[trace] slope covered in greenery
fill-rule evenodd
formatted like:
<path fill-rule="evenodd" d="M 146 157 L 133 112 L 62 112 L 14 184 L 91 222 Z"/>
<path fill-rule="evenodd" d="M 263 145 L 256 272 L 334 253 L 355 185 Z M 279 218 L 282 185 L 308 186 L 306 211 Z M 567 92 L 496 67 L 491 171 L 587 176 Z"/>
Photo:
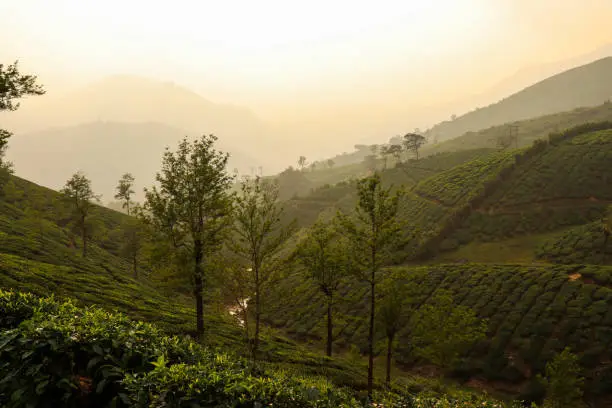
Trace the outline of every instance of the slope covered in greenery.
<path fill-rule="evenodd" d="M 354 207 L 356 200 L 355 186 L 358 175 L 366 176 L 372 170 L 366 170 L 365 165 L 355 177 L 333 184 L 326 184 L 311 190 L 309 194 L 302 194 L 291 199 L 286 202 L 286 212 L 285 216 L 289 219 L 296 218 L 299 226 L 306 227 L 313 224 L 319 215 L 326 211 L 334 211 L 339 209 L 347 211 Z M 388 185 L 410 189 L 427 178 L 473 160 L 486 157 L 494 151 L 490 149 L 476 149 L 472 150 L 450 153 L 439 153 L 417 161 L 413 160 L 384 168 L 382 162 L 378 163 L 378 169 L 381 173 L 383 182 Z M 431 200 L 421 199 L 412 193 L 407 199 L 420 203 L 424 207 L 435 203 Z M 308 173 L 303 177 L 313 177 Z M 316 171 L 311 174 L 320 172 Z"/>
<path fill-rule="evenodd" d="M 605 103 L 594 107 L 583 107 L 564 112 L 560 112 L 519 121 L 513 123 L 518 129 L 517 143 L 519 147 L 525 147 L 540 139 L 547 139 L 549 134 L 568 128 L 591 122 L 612 121 L 612 103 Z M 497 148 L 497 141 L 500 136 L 508 135 L 509 129 L 508 124 L 501 124 L 494 126 L 468 132 L 458 137 L 435 144 L 428 144 L 423 147 L 423 154 L 434 154 L 438 152 L 448 152 L 479 148 Z"/>
<path fill-rule="evenodd" d="M 196 344 L 188 339 L 166 335 L 154 325 L 132 320 L 121 314 L 108 312 L 98 307 L 83 307 L 70 301 L 60 302 L 51 298 L 41 298 L 24 293 L 0 291 L 0 378 L 0 405 L 9 408 L 32 406 L 44 408 L 60 406 L 81 407 L 152 407 L 156 406 L 181 407 L 310 407 L 371 407 L 355 389 L 337 387 L 321 376 L 305 376 L 291 369 L 270 367 Z M 466 393 L 456 393 L 450 397 L 377 391 L 373 395 L 374 402 L 389 407 L 405 407 L 424 408 L 443 404 L 447 407 L 501 407 L 500 402 Z M 23 371 L 24 364 L 32 369 Z"/>
<path fill-rule="evenodd" d="M 0 203 L 0 287 L 31 292 L 40 295 L 70 296 L 87 304 L 98 304 L 105 307 L 126 312 L 135 318 L 158 321 L 161 326 L 171 331 L 191 331 L 191 311 L 185 299 L 177 298 L 173 303 L 146 281 L 133 279 L 129 262 L 120 256 L 120 245 L 115 234 L 127 216 L 101 207 L 95 207 L 92 212 L 93 225 L 92 240 L 87 259 L 81 256 L 78 234 L 71 226 L 69 210 L 61 199 L 58 193 L 13 176 Z"/>
<path fill-rule="evenodd" d="M 445 121 L 433 127 L 430 132 L 443 140 L 451 139 L 472 131 L 476 131 L 505 123 L 517 121 L 570 110 L 582 107 L 595 106 L 609 100 L 612 94 L 612 81 L 609 74 L 612 70 L 612 56 L 558 74 L 537 83 L 494 104 L 473 111 L 459 117 L 452 121 Z"/>
<path fill-rule="evenodd" d="M 503 183 L 478 206 L 446 242 L 447 247 L 455 247 L 475 240 L 484 242 L 516 236 L 557 230 L 568 226 L 585 224 L 601 218 L 606 208 L 612 201 L 612 178 L 609 173 L 612 154 L 612 123 L 602 123 L 594 126 L 603 130 L 589 131 L 588 126 L 571 129 L 565 133 L 551 136 L 550 144 L 541 144 L 541 151 L 533 155 L 510 173 Z"/>
<path fill-rule="evenodd" d="M 536 254 L 538 258 L 554 263 L 569 264 L 576 264 L 580 263 L 591 264 L 612 264 L 612 238 L 606 241 L 601 222 L 597 221 L 592 223 L 574 227 L 564 232 L 561 236 L 548 240 L 539 247 Z"/>
<path fill-rule="evenodd" d="M 461 265 L 446 265 L 390 268 L 385 278 L 400 286 L 412 310 L 429 302 L 436 290 L 444 289 L 451 290 L 458 304 L 468 306 L 488 322 L 488 339 L 478 344 L 454 367 L 455 375 L 461 378 L 482 377 L 492 381 L 502 381 L 526 397 L 537 391 L 535 375 L 542 372 L 546 361 L 566 345 L 580 354 L 582 366 L 588 371 L 588 388 L 592 394 L 605 394 L 612 381 L 612 372 L 606 363 L 612 343 L 612 290 L 605 286 L 612 278 L 612 268 L 587 266 L 534 266 L 469 264 Z M 289 293 L 293 302 L 283 302 L 279 299 L 276 307 L 270 308 L 271 323 L 301 338 L 323 338 L 325 327 L 324 303 L 318 288 L 297 274 L 283 283 L 280 291 L 286 299 Z M 367 334 L 365 286 L 358 286 L 353 282 L 342 288 L 337 304 L 336 341 L 338 347 L 356 343 L 365 351 Z M 422 363 L 411 354 L 410 325 L 404 325 L 400 332 L 396 354 L 397 362 L 410 367 Z M 381 332 L 378 339 L 381 343 L 384 339 Z M 379 353 L 384 352 L 380 343 Z"/>

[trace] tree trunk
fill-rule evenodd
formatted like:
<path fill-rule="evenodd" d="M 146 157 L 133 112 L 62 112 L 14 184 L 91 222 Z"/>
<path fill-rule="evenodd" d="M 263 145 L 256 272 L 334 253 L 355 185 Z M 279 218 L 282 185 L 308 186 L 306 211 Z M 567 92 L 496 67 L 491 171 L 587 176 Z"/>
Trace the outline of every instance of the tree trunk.
<path fill-rule="evenodd" d="M 332 305 L 333 299 L 331 293 L 328 297 L 327 316 L 327 347 L 326 352 L 327 356 L 331 357 L 332 355 L 333 330 L 332 315 Z"/>
<path fill-rule="evenodd" d="M 387 388 L 390 388 L 391 380 L 391 374 L 392 354 L 392 350 L 393 336 L 388 337 L 387 353 L 386 372 L 386 384 Z"/>
<path fill-rule="evenodd" d="M 86 233 L 85 216 L 81 216 L 81 225 L 82 241 L 83 245 L 82 250 L 82 256 L 85 257 L 87 256 L 87 240 Z"/>
<path fill-rule="evenodd" d="M 370 319 L 368 339 L 368 353 L 369 357 L 368 364 L 368 385 L 367 387 L 369 400 L 372 401 L 373 383 L 374 348 L 373 350 L 374 340 L 374 333 L 375 311 L 375 283 L 374 278 L 375 273 L 373 269 L 372 274 L 371 288 L 370 295 Z"/>
<path fill-rule="evenodd" d="M 133 273 L 134 279 L 138 279 L 137 261 L 137 257 L 134 253 L 132 261 L 133 263 Z"/>
<path fill-rule="evenodd" d="M 256 305 L 255 316 L 256 320 L 255 325 L 254 344 L 253 348 L 255 353 L 257 352 L 259 347 L 260 325 L 261 308 L 260 295 L 259 269 L 257 266 L 255 269 L 255 301 Z"/>
<path fill-rule="evenodd" d="M 194 271 L 194 292 L 196 304 L 196 327 L 197 325 L 196 335 L 198 339 L 202 338 L 204 333 L 203 310 L 203 278 L 201 265 L 203 256 L 202 243 L 197 240 L 194 243 L 194 256 L 195 260 Z"/>

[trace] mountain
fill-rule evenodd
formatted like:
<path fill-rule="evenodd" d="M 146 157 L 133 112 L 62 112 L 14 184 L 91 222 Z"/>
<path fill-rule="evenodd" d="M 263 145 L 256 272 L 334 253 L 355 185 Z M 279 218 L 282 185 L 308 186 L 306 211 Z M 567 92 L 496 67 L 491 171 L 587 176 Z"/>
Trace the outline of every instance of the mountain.
<path fill-rule="evenodd" d="M 441 140 L 447 140 L 460 136 L 469 131 L 475 131 L 493 126 L 511 122 L 578 108 L 599 105 L 612 97 L 612 57 L 607 57 L 585 65 L 562 72 L 537 83 L 498 102 L 483 108 L 476 109 L 453 120 L 442 122 L 432 127 L 429 133 Z"/>
<path fill-rule="evenodd" d="M 270 151 L 277 141 L 271 137 L 267 125 L 246 108 L 230 105 L 214 103 L 187 89 L 173 83 L 160 81 L 129 75 L 116 75 L 105 78 L 66 95 L 56 95 L 50 94 L 39 97 L 39 100 L 27 101 L 19 111 L 3 115 L 3 126 L 20 135 L 26 133 L 46 131 L 53 128 L 65 128 L 95 122 L 144 123 L 153 122 L 180 129 L 193 135 L 213 133 L 230 146 L 238 146 L 264 161 L 268 159 L 279 159 Z M 76 155 L 79 151 L 72 150 Z"/>
<path fill-rule="evenodd" d="M 14 163 L 16 170 L 22 177 L 53 189 L 60 189 L 72 174 L 78 170 L 84 171 L 91 180 L 95 191 L 102 194 L 104 203 L 111 200 L 115 193 L 115 186 L 123 173 L 131 172 L 136 180 L 137 199 L 142 198 L 142 187 L 148 187 L 153 183 L 156 172 L 160 169 L 162 156 L 165 148 L 175 149 L 179 141 L 186 136 L 192 138 L 200 135 L 161 123 L 149 122 L 145 123 L 103 122 L 99 121 L 68 127 L 64 127 L 29 133 L 19 134 L 11 138 L 10 145 L 7 156 Z M 217 148 L 230 153 L 228 170 L 232 172 L 235 167 L 245 174 L 252 167 L 256 167 L 261 164 L 230 145 L 225 138 L 220 138 Z"/>

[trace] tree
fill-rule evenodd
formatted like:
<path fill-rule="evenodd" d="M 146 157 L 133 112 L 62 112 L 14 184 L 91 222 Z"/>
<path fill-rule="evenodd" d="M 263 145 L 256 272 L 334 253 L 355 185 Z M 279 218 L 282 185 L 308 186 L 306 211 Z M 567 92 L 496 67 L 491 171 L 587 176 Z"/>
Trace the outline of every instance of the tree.
<path fill-rule="evenodd" d="M 606 254 L 607 246 L 609 239 L 612 234 L 612 205 L 607 210 L 605 215 L 602 219 L 602 225 L 601 225 L 603 236 L 604 234 L 604 240 L 602 248 L 602 252 L 603 258 L 602 262 L 605 263 L 606 259 Z"/>
<path fill-rule="evenodd" d="M 134 218 L 130 218 L 125 221 L 122 227 L 122 239 L 121 252 L 123 256 L 130 260 L 132 265 L 133 277 L 138 280 L 138 266 L 141 252 L 143 248 L 145 236 L 145 227 L 141 221 L 141 220 Z M 137 208 L 135 213 L 138 213 Z"/>
<path fill-rule="evenodd" d="M 18 61 L 8 66 L 0 63 L 0 112 L 5 111 L 14 111 L 18 109 L 20 105 L 18 100 L 29 95 L 43 95 L 45 91 L 42 86 L 36 83 L 37 77 L 33 75 L 24 75 L 19 72 Z M 12 163 L 4 161 L 9 138 L 13 135 L 12 133 L 4 129 L 0 129 L 0 189 L 6 184 L 8 177 L 12 172 Z"/>
<path fill-rule="evenodd" d="M 306 167 L 307 163 L 307 160 L 305 156 L 300 156 L 298 160 L 298 167 L 302 170 Z"/>
<path fill-rule="evenodd" d="M 387 340 L 386 376 L 386 385 L 390 388 L 391 378 L 391 369 L 392 359 L 393 343 L 398 332 L 403 325 L 405 319 L 404 312 L 405 307 L 404 302 L 404 296 L 397 285 L 392 282 L 384 292 L 379 310 L 379 320 L 384 329 Z"/>
<path fill-rule="evenodd" d="M 419 149 L 426 143 L 427 139 L 423 135 L 416 133 L 407 133 L 403 138 L 403 142 L 404 146 L 407 151 L 412 151 L 416 156 L 416 160 L 419 161 Z"/>
<path fill-rule="evenodd" d="M 339 218 L 343 231 L 351 244 L 351 256 L 354 273 L 362 280 L 368 283 L 370 287 L 369 299 L 370 305 L 370 317 L 368 339 L 368 353 L 369 357 L 368 370 L 368 394 L 371 400 L 373 384 L 374 340 L 376 286 L 380 279 L 380 271 L 383 266 L 388 265 L 391 260 L 393 246 L 399 244 L 402 229 L 398 219 L 398 205 L 402 194 L 401 190 L 391 195 L 391 188 L 383 188 L 380 174 L 376 173 L 372 176 L 363 179 L 358 182 L 357 189 L 359 199 L 352 218 L 339 212 Z"/>
<path fill-rule="evenodd" d="M 331 169 L 334 167 L 335 163 L 333 159 L 328 159 L 327 162 L 328 167 Z"/>
<path fill-rule="evenodd" d="M 478 318 L 472 310 L 466 307 L 454 304 L 451 292 L 444 290 L 440 290 L 435 293 L 431 302 L 420 307 L 412 316 L 411 323 L 412 340 L 415 347 L 415 354 L 443 368 L 449 368 L 455 362 L 457 357 L 463 353 L 475 342 L 485 337 L 487 328 L 486 322 Z"/>
<path fill-rule="evenodd" d="M 402 148 L 400 144 L 396 144 L 388 146 L 387 150 L 387 154 L 388 154 L 394 157 L 396 161 L 396 163 L 400 163 L 401 161 Z"/>
<path fill-rule="evenodd" d="M 222 289 L 225 293 L 226 297 L 229 297 L 233 305 L 232 310 L 240 316 L 242 325 L 245 331 L 245 339 L 248 346 L 249 344 L 249 351 L 252 352 L 250 341 L 250 331 L 248 307 L 248 301 L 252 298 L 253 292 L 253 287 L 251 279 L 251 271 L 245 267 L 244 262 L 237 261 L 230 256 L 226 256 L 218 262 L 220 266 L 218 269 L 220 272 L 219 276 Z"/>
<path fill-rule="evenodd" d="M 557 355 L 554 359 L 546 364 L 545 372 L 546 378 L 539 377 L 547 389 L 543 407 L 548 408 L 576 408 L 584 406 L 582 399 L 583 393 L 582 389 L 584 384 L 584 379 L 581 375 L 581 371 L 577 356 L 573 354 L 569 348 L 565 348 L 561 353 Z"/>
<path fill-rule="evenodd" d="M 131 173 L 125 173 L 120 180 L 116 188 L 117 193 L 114 197 L 118 200 L 123 201 L 122 208 L 126 209 L 128 216 L 130 213 L 130 209 L 131 197 L 134 192 L 133 188 L 134 182 L 134 178 Z"/>
<path fill-rule="evenodd" d="M 82 254 L 85 258 L 87 254 L 87 221 L 92 205 L 92 201 L 99 201 L 100 196 L 95 194 L 91 187 L 91 182 L 82 172 L 77 172 L 67 181 L 61 192 L 72 207 L 73 211 L 73 218 L 81 232 L 82 242 Z"/>
<path fill-rule="evenodd" d="M 233 238 L 228 244 L 230 248 L 237 256 L 241 258 L 243 267 L 249 272 L 254 293 L 255 315 L 254 352 L 258 351 L 260 332 L 260 323 L 262 311 L 262 291 L 271 281 L 275 273 L 279 272 L 283 265 L 283 260 L 280 253 L 285 243 L 294 231 L 293 223 L 284 226 L 280 218 L 283 214 L 283 208 L 279 201 L 279 189 L 277 183 L 260 177 L 245 179 L 241 187 L 241 193 L 236 197 L 234 211 Z"/>
<path fill-rule="evenodd" d="M 225 171 L 229 155 L 213 148 L 218 137 L 204 134 L 201 138 L 190 143 L 186 138 L 181 141 L 176 152 L 172 152 L 167 149 L 163 157 L 161 171 L 155 176 L 160 188 L 145 189 L 145 202 L 142 217 L 145 222 L 164 235 L 172 244 L 176 250 L 184 251 L 185 257 L 190 260 L 191 269 L 188 273 L 193 286 L 193 292 L 196 304 L 196 316 L 197 336 L 201 337 L 204 332 L 203 305 L 203 291 L 205 283 L 205 272 L 204 268 L 205 258 L 215 253 L 222 244 L 224 231 L 229 224 L 229 216 L 231 212 L 231 197 L 230 190 L 234 179 Z"/>
<path fill-rule="evenodd" d="M 389 151 L 390 146 L 388 145 L 382 145 L 381 147 L 380 154 L 383 161 L 383 169 L 386 170 L 388 162 L 388 158 L 391 154 Z"/>
<path fill-rule="evenodd" d="M 310 230 L 306 238 L 297 247 L 296 254 L 299 261 L 305 269 L 307 275 L 316 285 L 326 298 L 327 310 L 327 333 L 326 352 L 328 356 L 332 356 L 333 328 L 332 310 L 334 302 L 334 295 L 337 291 L 341 281 L 346 274 L 348 262 L 346 254 L 346 243 L 339 234 L 334 224 L 322 221 L 318 221 Z"/>

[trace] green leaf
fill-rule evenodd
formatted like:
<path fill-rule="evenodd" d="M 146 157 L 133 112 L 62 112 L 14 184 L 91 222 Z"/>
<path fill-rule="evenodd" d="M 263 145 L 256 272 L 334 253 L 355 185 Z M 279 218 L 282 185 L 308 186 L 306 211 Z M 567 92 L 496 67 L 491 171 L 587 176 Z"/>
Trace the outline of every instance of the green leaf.
<path fill-rule="evenodd" d="M 37 385 L 35 390 L 37 395 L 42 395 L 45 390 L 45 387 L 48 385 L 49 381 L 47 380 L 41 382 Z"/>

